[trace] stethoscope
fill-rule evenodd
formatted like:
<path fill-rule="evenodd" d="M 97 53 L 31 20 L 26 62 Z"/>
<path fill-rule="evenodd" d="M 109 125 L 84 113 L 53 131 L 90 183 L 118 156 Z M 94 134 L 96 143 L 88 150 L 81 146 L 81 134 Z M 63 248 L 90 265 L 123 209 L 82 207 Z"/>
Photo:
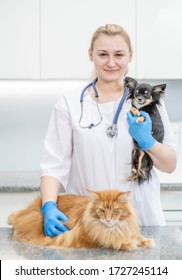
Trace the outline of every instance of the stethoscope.
<path fill-rule="evenodd" d="M 82 128 L 86 128 L 90 129 L 97 126 L 102 123 L 103 118 L 100 111 L 98 104 L 99 104 L 99 95 L 97 90 L 95 86 L 96 82 L 97 82 L 98 78 L 96 78 L 85 87 L 82 91 L 80 98 L 81 110 L 81 114 L 79 122 L 79 126 Z M 97 110 L 99 114 L 100 118 L 99 122 L 95 124 L 96 123 L 91 123 L 87 126 L 82 126 L 81 123 L 83 115 L 83 103 L 85 91 L 91 86 L 92 86 L 94 90 L 95 94 L 96 102 L 97 106 Z M 128 93 L 128 90 L 125 86 L 123 96 L 119 104 L 111 125 L 106 129 L 106 133 L 109 138 L 113 138 L 113 137 L 118 135 L 118 129 L 117 124 L 118 118 L 120 113 L 126 97 Z"/>

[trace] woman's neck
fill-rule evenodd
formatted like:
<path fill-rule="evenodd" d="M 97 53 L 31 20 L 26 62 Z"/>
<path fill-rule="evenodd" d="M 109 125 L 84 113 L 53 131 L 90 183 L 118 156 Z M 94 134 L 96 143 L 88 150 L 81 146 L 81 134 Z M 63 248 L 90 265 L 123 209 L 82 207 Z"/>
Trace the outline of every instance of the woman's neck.
<path fill-rule="evenodd" d="M 120 83 L 118 82 L 108 83 L 100 81 L 97 81 L 96 85 L 95 85 L 99 95 L 99 102 L 102 103 L 111 102 L 116 100 L 123 96 L 124 90 L 124 82 Z M 95 100 L 95 95 L 92 88 L 91 89 L 91 95 Z"/>

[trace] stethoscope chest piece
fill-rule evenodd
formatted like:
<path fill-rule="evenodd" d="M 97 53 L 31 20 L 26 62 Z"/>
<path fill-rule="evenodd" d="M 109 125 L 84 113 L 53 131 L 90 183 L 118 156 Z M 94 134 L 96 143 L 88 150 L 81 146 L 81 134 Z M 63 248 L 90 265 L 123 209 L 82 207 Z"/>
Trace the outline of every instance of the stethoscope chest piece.
<path fill-rule="evenodd" d="M 113 123 L 113 124 L 109 126 L 106 130 L 106 133 L 109 138 L 112 138 L 118 135 L 118 130 L 117 125 Z"/>

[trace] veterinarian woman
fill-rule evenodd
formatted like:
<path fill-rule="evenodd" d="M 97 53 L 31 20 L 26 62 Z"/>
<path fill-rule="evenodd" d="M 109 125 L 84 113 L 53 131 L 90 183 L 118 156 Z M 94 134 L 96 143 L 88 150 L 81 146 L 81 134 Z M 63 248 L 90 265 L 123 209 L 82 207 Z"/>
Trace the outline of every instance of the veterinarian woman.
<path fill-rule="evenodd" d="M 44 217 L 44 235 L 55 236 L 68 230 L 61 222 L 67 220 L 66 216 L 57 209 L 57 198 L 61 185 L 66 193 L 88 195 L 86 188 L 93 190 L 118 189 L 131 192 L 131 198 L 138 214 L 140 225 L 145 226 L 153 225 L 157 226 L 165 225 L 160 199 L 160 182 L 154 170 L 150 179 L 139 186 L 135 181 L 131 182 L 127 181 L 127 177 L 131 174 L 131 157 L 134 137 L 140 146 L 140 141 L 146 143 L 145 151 L 152 159 L 155 167 L 161 171 L 169 173 L 174 172 L 176 165 L 176 158 L 175 147 L 167 113 L 163 102 L 159 109 L 164 124 L 165 132 L 163 144 L 154 140 L 151 134 L 151 123 L 149 115 L 145 120 L 145 124 L 141 130 L 139 124 L 136 130 L 135 119 L 127 121 L 127 114 L 131 107 L 131 101 L 126 98 L 127 90 L 124 86 L 124 78 L 132 58 L 132 49 L 129 36 L 122 27 L 112 24 L 108 24 L 97 29 L 93 35 L 89 51 L 89 57 L 95 68 L 95 80 L 89 84 L 86 90 L 78 89 L 60 97 L 53 110 L 45 139 L 44 149 L 41 164 L 42 175 L 41 180 L 42 213 Z"/>

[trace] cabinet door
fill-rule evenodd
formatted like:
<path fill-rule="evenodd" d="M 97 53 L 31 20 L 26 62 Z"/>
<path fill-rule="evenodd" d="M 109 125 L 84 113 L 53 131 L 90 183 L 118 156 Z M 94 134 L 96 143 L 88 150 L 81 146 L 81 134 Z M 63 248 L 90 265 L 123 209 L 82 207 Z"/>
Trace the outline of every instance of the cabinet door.
<path fill-rule="evenodd" d="M 88 57 L 88 50 L 90 45 L 90 41 L 93 33 L 98 27 L 107 23 L 115 23 L 121 25 L 126 29 L 130 36 L 133 44 L 135 43 L 135 0 L 126 1 L 124 0 L 116 0 L 112 1 L 108 0 L 93 0 L 89 2 L 84 0 L 69 0 L 65 1 L 55 0 L 44 0 L 41 4 L 41 66 L 42 79 L 57 79 L 87 79 L 92 77 L 92 71 L 93 67 Z M 135 63 L 133 59 L 130 70 L 131 75 L 135 75 Z"/>
<path fill-rule="evenodd" d="M 167 224 L 168 225 L 182 225 L 182 191 L 177 191 L 173 190 L 175 191 L 162 191 L 161 194 L 161 200 L 162 206 Z"/>
<path fill-rule="evenodd" d="M 137 3 L 137 77 L 142 79 L 146 78 L 157 79 L 182 79 L 182 31 L 181 33 L 182 25 L 182 15 L 181 17 L 182 4 L 181 0 L 166 1 L 166 0 L 153 1 L 149 0 L 138 0 Z"/>
<path fill-rule="evenodd" d="M 178 158 L 177 163 L 176 169 L 173 173 L 169 174 L 171 173 L 160 172 L 160 171 L 156 169 L 156 172 L 158 175 L 161 183 L 166 184 L 181 184 L 182 182 L 182 177 L 181 173 L 182 169 L 182 153 L 181 151 L 182 147 L 181 142 L 182 144 L 182 134 L 181 136 L 182 123 L 180 122 L 172 122 L 171 125 L 174 135 L 174 139 L 176 144 L 176 149 Z"/>
<path fill-rule="evenodd" d="M 1 0 L 0 3 L 0 79 L 36 79 L 40 77 L 39 48 L 39 1 L 35 0 Z"/>

